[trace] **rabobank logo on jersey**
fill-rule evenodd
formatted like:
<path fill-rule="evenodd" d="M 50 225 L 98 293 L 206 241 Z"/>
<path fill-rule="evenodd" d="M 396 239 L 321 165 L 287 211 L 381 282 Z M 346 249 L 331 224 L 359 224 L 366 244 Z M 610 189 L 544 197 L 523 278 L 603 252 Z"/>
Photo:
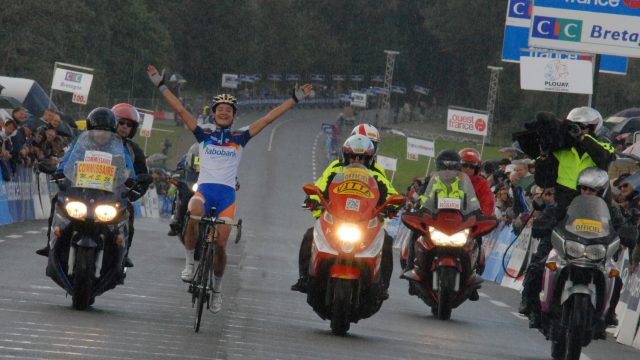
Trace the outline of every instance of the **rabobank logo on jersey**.
<path fill-rule="evenodd" d="M 204 150 L 204 151 L 206 155 L 217 156 L 233 158 L 237 157 L 237 154 L 232 147 L 231 150 L 227 150 L 210 146 L 207 146 Z"/>
<path fill-rule="evenodd" d="M 582 20 L 567 19 L 543 16 L 535 16 L 533 20 L 531 36 L 539 38 L 559 40 L 578 42 L 581 42 L 582 24 Z"/>

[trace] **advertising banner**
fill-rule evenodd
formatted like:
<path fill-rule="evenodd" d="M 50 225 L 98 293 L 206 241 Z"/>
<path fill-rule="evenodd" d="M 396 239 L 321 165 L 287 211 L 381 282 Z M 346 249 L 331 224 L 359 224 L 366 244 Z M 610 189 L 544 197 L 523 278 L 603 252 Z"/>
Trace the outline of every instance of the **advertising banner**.
<path fill-rule="evenodd" d="M 488 115 L 484 112 L 477 110 L 473 110 L 469 111 L 451 107 L 448 109 L 447 120 L 447 130 L 475 135 L 486 136 L 488 126 Z"/>
<path fill-rule="evenodd" d="M 356 92 L 352 92 L 351 95 L 351 106 L 358 107 L 366 108 L 367 106 L 367 95 L 363 93 Z"/>
<path fill-rule="evenodd" d="M 640 57 L 640 10 L 637 5 L 638 1 L 624 0 L 572 1 L 545 0 L 535 0 L 531 16 L 532 17 L 529 35 L 529 46 L 575 51 L 633 57 Z"/>
<path fill-rule="evenodd" d="M 592 62 L 587 60 L 576 60 L 553 58 L 529 57 L 525 56 L 520 59 L 520 85 L 523 90 L 532 90 L 586 94 L 592 94 L 593 90 L 593 85 Z"/>
<path fill-rule="evenodd" d="M 359 82 L 364 81 L 364 75 L 351 75 L 350 78 L 351 81 L 355 82 Z"/>
<path fill-rule="evenodd" d="M 429 95 L 430 89 L 418 85 L 414 85 L 413 91 L 415 92 L 426 96 Z"/>
<path fill-rule="evenodd" d="M 143 122 L 140 128 L 139 134 L 143 137 L 151 137 L 151 131 L 153 126 L 154 116 L 151 114 L 143 112 L 140 112 L 140 114 L 143 118 Z"/>
<path fill-rule="evenodd" d="M 383 169 L 393 171 L 395 172 L 397 167 L 397 159 L 380 155 L 378 155 L 376 160 L 377 162 Z"/>
<path fill-rule="evenodd" d="M 237 74 L 222 74 L 222 80 L 221 87 L 226 88 L 230 88 L 235 89 L 237 88 L 240 81 Z"/>
<path fill-rule="evenodd" d="M 509 0 L 503 40 L 502 61 L 519 63 L 521 56 L 534 56 L 526 51 L 522 51 L 522 49 L 529 49 L 528 39 L 531 20 L 531 13 L 533 9 L 532 0 Z M 600 72 L 622 75 L 625 75 L 627 71 L 628 59 L 622 56 L 602 55 L 600 61 Z M 579 58 L 580 53 L 561 54 L 561 58 L 565 58 L 575 59 Z"/>
<path fill-rule="evenodd" d="M 433 141 L 424 140 L 408 137 L 407 138 L 407 157 L 409 157 L 409 154 L 415 154 L 417 160 L 417 155 L 421 155 L 431 157 L 435 157 L 435 142 Z"/>
<path fill-rule="evenodd" d="M 81 94 L 86 96 L 87 98 L 90 91 L 93 75 L 73 70 L 59 68 L 55 68 L 52 84 L 52 89 L 77 94 Z"/>

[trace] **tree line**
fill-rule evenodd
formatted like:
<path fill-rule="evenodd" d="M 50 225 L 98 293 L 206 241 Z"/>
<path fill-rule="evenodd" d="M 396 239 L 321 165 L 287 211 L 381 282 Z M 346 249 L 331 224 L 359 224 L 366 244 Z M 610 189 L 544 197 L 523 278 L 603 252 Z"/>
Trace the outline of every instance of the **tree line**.
<path fill-rule="evenodd" d="M 296 73 L 308 77 L 309 73 L 365 75 L 365 87 L 371 75 L 383 75 L 385 68 L 384 50 L 398 50 L 394 72 L 394 84 L 409 88 L 406 101 L 413 101 L 412 86 L 417 84 L 431 89 L 429 104 L 453 105 L 482 109 L 486 107 L 489 78 L 488 65 L 503 66 L 495 114 L 495 127 L 505 139 L 540 110 L 550 110 L 565 115 L 573 106 L 586 105 L 588 96 L 524 91 L 519 88 L 519 68 L 517 64 L 502 63 L 500 59 L 507 1 L 429 0 L 182 0 L 4 0 L 0 20 L 0 74 L 35 79 L 49 90 L 55 60 L 95 68 L 94 79 L 88 106 L 107 105 L 114 99 L 151 97 L 154 91 L 145 78 L 144 67 L 150 62 L 185 76 L 189 91 L 203 93 L 209 98 L 219 86 L 222 73 L 262 74 L 277 73 Z M 598 84 L 597 106 L 604 116 L 639 103 L 638 61 L 631 59 L 627 76 L 601 75 Z M 71 95 L 56 94 L 56 102 L 69 106 Z"/>

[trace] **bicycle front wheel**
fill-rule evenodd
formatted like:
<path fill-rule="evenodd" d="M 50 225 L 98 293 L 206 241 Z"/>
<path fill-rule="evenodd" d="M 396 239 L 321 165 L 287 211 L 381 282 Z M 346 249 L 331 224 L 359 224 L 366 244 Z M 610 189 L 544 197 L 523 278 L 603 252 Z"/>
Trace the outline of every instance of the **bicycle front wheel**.
<path fill-rule="evenodd" d="M 209 286 L 212 269 L 213 255 L 213 246 L 208 246 L 206 253 L 203 255 L 204 259 L 201 259 L 202 270 L 199 277 L 197 286 L 198 294 L 196 308 L 196 315 L 194 325 L 195 332 L 198 332 L 200 327 L 203 310 L 205 302 L 209 302 L 211 287 Z"/>

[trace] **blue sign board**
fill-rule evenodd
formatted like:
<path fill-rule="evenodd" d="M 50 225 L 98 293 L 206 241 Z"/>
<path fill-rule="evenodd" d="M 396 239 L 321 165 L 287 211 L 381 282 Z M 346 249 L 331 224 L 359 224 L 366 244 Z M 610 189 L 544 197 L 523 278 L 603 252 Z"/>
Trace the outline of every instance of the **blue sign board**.
<path fill-rule="evenodd" d="M 520 50 L 529 48 L 528 40 L 532 9 L 531 0 L 510 0 L 508 7 L 507 16 L 504 34 L 502 54 L 502 60 L 508 62 L 519 62 L 521 56 L 529 56 L 528 52 Z M 627 71 L 628 59 L 622 56 L 602 55 L 600 65 L 600 72 L 625 75 Z M 585 5 L 571 4 L 572 0 L 536 0 L 535 5 L 540 6 L 544 3 L 551 3 L 556 4 L 561 3 L 570 5 L 579 9 Z M 635 11 L 637 15 L 640 11 Z M 576 53 L 576 57 L 580 54 Z"/>
<path fill-rule="evenodd" d="M 355 82 L 359 82 L 364 80 L 364 76 L 362 75 L 351 75 L 350 78 L 350 80 Z"/>

